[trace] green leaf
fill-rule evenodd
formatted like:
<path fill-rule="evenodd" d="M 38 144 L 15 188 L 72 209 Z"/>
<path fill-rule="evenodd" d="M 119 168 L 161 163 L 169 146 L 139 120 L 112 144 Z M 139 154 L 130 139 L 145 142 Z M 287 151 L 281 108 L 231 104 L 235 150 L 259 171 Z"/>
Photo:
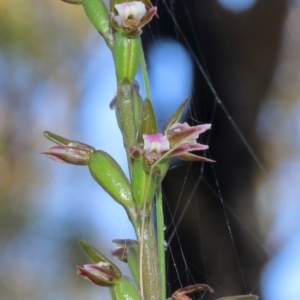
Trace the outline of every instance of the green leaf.
<path fill-rule="evenodd" d="M 190 98 L 188 96 L 177 109 L 173 115 L 169 119 L 164 127 L 163 132 L 164 132 L 168 131 L 171 126 L 176 123 L 178 123 L 179 120 L 182 114 L 184 109 Z"/>

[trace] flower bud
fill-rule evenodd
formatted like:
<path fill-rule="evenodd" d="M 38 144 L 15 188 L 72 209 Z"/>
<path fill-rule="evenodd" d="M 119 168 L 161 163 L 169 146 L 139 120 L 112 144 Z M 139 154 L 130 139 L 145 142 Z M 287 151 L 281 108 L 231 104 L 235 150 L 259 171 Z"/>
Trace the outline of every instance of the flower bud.
<path fill-rule="evenodd" d="M 93 282 L 98 285 L 103 286 L 111 286 L 115 284 L 122 276 L 121 271 L 108 259 L 100 252 L 85 241 L 81 240 L 80 244 L 93 263 L 94 264 L 87 264 L 82 267 L 78 267 L 77 271 L 77 275 L 79 275 Z"/>
<path fill-rule="evenodd" d="M 96 264 L 87 264 L 82 267 L 77 267 L 77 275 L 84 277 L 84 278 L 89 280 L 98 285 L 109 287 L 107 286 L 112 286 L 117 283 L 117 282 L 120 278 L 120 274 L 112 269 L 110 269 L 110 264 L 105 262 L 100 262 Z"/>
<path fill-rule="evenodd" d="M 42 153 L 47 155 L 51 159 L 55 161 L 63 163 L 67 163 L 77 165 L 87 165 L 90 157 L 95 150 L 95 148 L 83 143 L 67 139 L 47 131 L 45 131 L 44 134 L 45 137 L 58 145 L 53 147 Z"/>
<path fill-rule="evenodd" d="M 87 165 L 90 157 L 93 152 L 93 151 L 86 149 L 78 147 L 66 146 L 56 146 L 52 147 L 46 151 L 42 152 L 42 154 L 46 154 L 49 158 L 55 161 L 63 163 L 67 163 L 77 165 Z"/>

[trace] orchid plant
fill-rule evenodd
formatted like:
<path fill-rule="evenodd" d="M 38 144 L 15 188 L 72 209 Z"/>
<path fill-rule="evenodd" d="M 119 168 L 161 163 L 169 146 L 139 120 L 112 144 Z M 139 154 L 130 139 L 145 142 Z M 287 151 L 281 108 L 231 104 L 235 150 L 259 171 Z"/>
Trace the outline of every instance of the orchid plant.
<path fill-rule="evenodd" d="M 112 300 L 167 300 L 166 290 L 164 228 L 161 183 L 167 171 L 171 157 L 175 156 L 182 160 L 214 163 L 208 158 L 196 155 L 190 152 L 209 149 L 207 145 L 203 145 L 197 142 L 199 135 L 210 129 L 210 124 L 191 126 L 186 123 L 178 123 L 184 108 L 187 104 L 189 99 L 185 99 L 166 124 L 162 132 L 158 132 L 155 115 L 153 110 L 145 60 L 141 42 L 142 27 L 151 21 L 153 17 L 157 16 L 157 7 L 153 6 L 149 0 L 133 1 L 111 0 L 109 11 L 103 0 L 62 0 L 67 3 L 82 5 L 91 22 L 103 37 L 114 58 L 117 84 L 117 93 L 110 105 L 115 111 L 118 124 L 122 135 L 128 162 L 129 178 L 110 154 L 83 143 L 67 139 L 49 132 L 44 133 L 46 137 L 57 145 L 52 147 L 43 153 L 55 161 L 72 164 L 88 166 L 90 173 L 97 183 L 118 203 L 123 206 L 136 233 L 136 240 L 113 240 L 116 246 L 111 255 L 128 264 L 133 280 L 123 275 L 117 266 L 96 249 L 85 241 L 79 242 L 90 259 L 91 263 L 77 268 L 77 274 L 97 285 L 109 288 Z M 189 300 L 188 294 L 206 290 L 213 293 L 212 288 L 205 284 L 198 284 L 184 287 L 171 295 L 171 300 Z M 139 92 L 139 84 L 134 80 L 140 64 L 147 98 L 143 100 Z M 253 300 L 259 297 L 252 295 L 220 298 L 224 300 L 236 299 Z"/>

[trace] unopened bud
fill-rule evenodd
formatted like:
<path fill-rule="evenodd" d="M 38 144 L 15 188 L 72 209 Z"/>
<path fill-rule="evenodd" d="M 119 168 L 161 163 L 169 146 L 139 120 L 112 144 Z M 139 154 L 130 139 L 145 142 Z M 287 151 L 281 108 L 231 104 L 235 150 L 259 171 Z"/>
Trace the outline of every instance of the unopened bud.
<path fill-rule="evenodd" d="M 41 153 L 45 154 L 51 159 L 55 161 L 63 163 L 67 163 L 77 165 L 87 165 L 89 161 L 91 154 L 92 156 L 93 151 L 89 150 L 89 149 L 77 147 L 69 146 L 55 146 Z"/>
<path fill-rule="evenodd" d="M 82 267 L 78 267 L 77 271 L 77 275 L 79 275 L 89 280 L 98 285 L 103 286 L 113 286 L 120 279 L 122 275 L 120 270 L 108 259 L 100 252 L 95 248 L 86 242 L 82 240 L 80 244 L 93 263 L 94 264 L 87 264 Z"/>
<path fill-rule="evenodd" d="M 45 131 L 44 136 L 51 141 L 57 144 L 59 146 L 55 146 L 42 153 L 47 155 L 51 159 L 55 161 L 63 163 L 67 163 L 77 165 L 87 165 L 90 157 L 95 150 L 92 146 L 76 141 L 68 139 L 47 131 Z"/>
<path fill-rule="evenodd" d="M 98 285 L 103 286 L 112 286 L 117 283 L 117 282 L 120 278 L 120 274 L 113 269 L 110 269 L 110 263 L 100 262 L 96 264 L 87 264 L 82 267 L 77 267 L 77 275 L 84 277 L 84 278 L 89 280 Z"/>

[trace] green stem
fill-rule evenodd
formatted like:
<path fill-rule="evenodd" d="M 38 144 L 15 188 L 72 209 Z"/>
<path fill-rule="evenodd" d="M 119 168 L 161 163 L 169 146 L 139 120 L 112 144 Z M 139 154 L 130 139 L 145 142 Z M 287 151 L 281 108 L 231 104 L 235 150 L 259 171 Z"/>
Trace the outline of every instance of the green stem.
<path fill-rule="evenodd" d="M 144 86 L 146 98 L 150 100 L 151 102 L 151 96 L 149 80 L 148 75 L 146 62 L 142 45 L 141 44 L 140 50 L 141 48 L 140 55 L 140 62 L 142 73 L 142 75 Z M 141 40 L 140 42 L 142 43 Z"/>
<path fill-rule="evenodd" d="M 166 273 L 165 258 L 165 254 L 164 233 L 164 223 L 163 206 L 161 186 L 160 185 L 157 192 L 156 201 L 156 210 L 157 228 L 157 232 L 158 254 L 159 264 L 161 276 L 161 298 L 162 300 L 166 299 Z"/>
<path fill-rule="evenodd" d="M 146 300 L 156 300 L 161 299 L 162 294 L 161 289 L 161 285 L 159 264 L 157 248 L 155 231 L 154 227 L 152 205 L 149 205 L 147 209 L 140 214 L 137 224 L 135 227 L 140 247 L 142 246 L 140 254 L 142 270 L 142 276 L 140 279 L 140 288 L 142 296 Z M 166 300 L 164 298 L 161 300 Z"/>

